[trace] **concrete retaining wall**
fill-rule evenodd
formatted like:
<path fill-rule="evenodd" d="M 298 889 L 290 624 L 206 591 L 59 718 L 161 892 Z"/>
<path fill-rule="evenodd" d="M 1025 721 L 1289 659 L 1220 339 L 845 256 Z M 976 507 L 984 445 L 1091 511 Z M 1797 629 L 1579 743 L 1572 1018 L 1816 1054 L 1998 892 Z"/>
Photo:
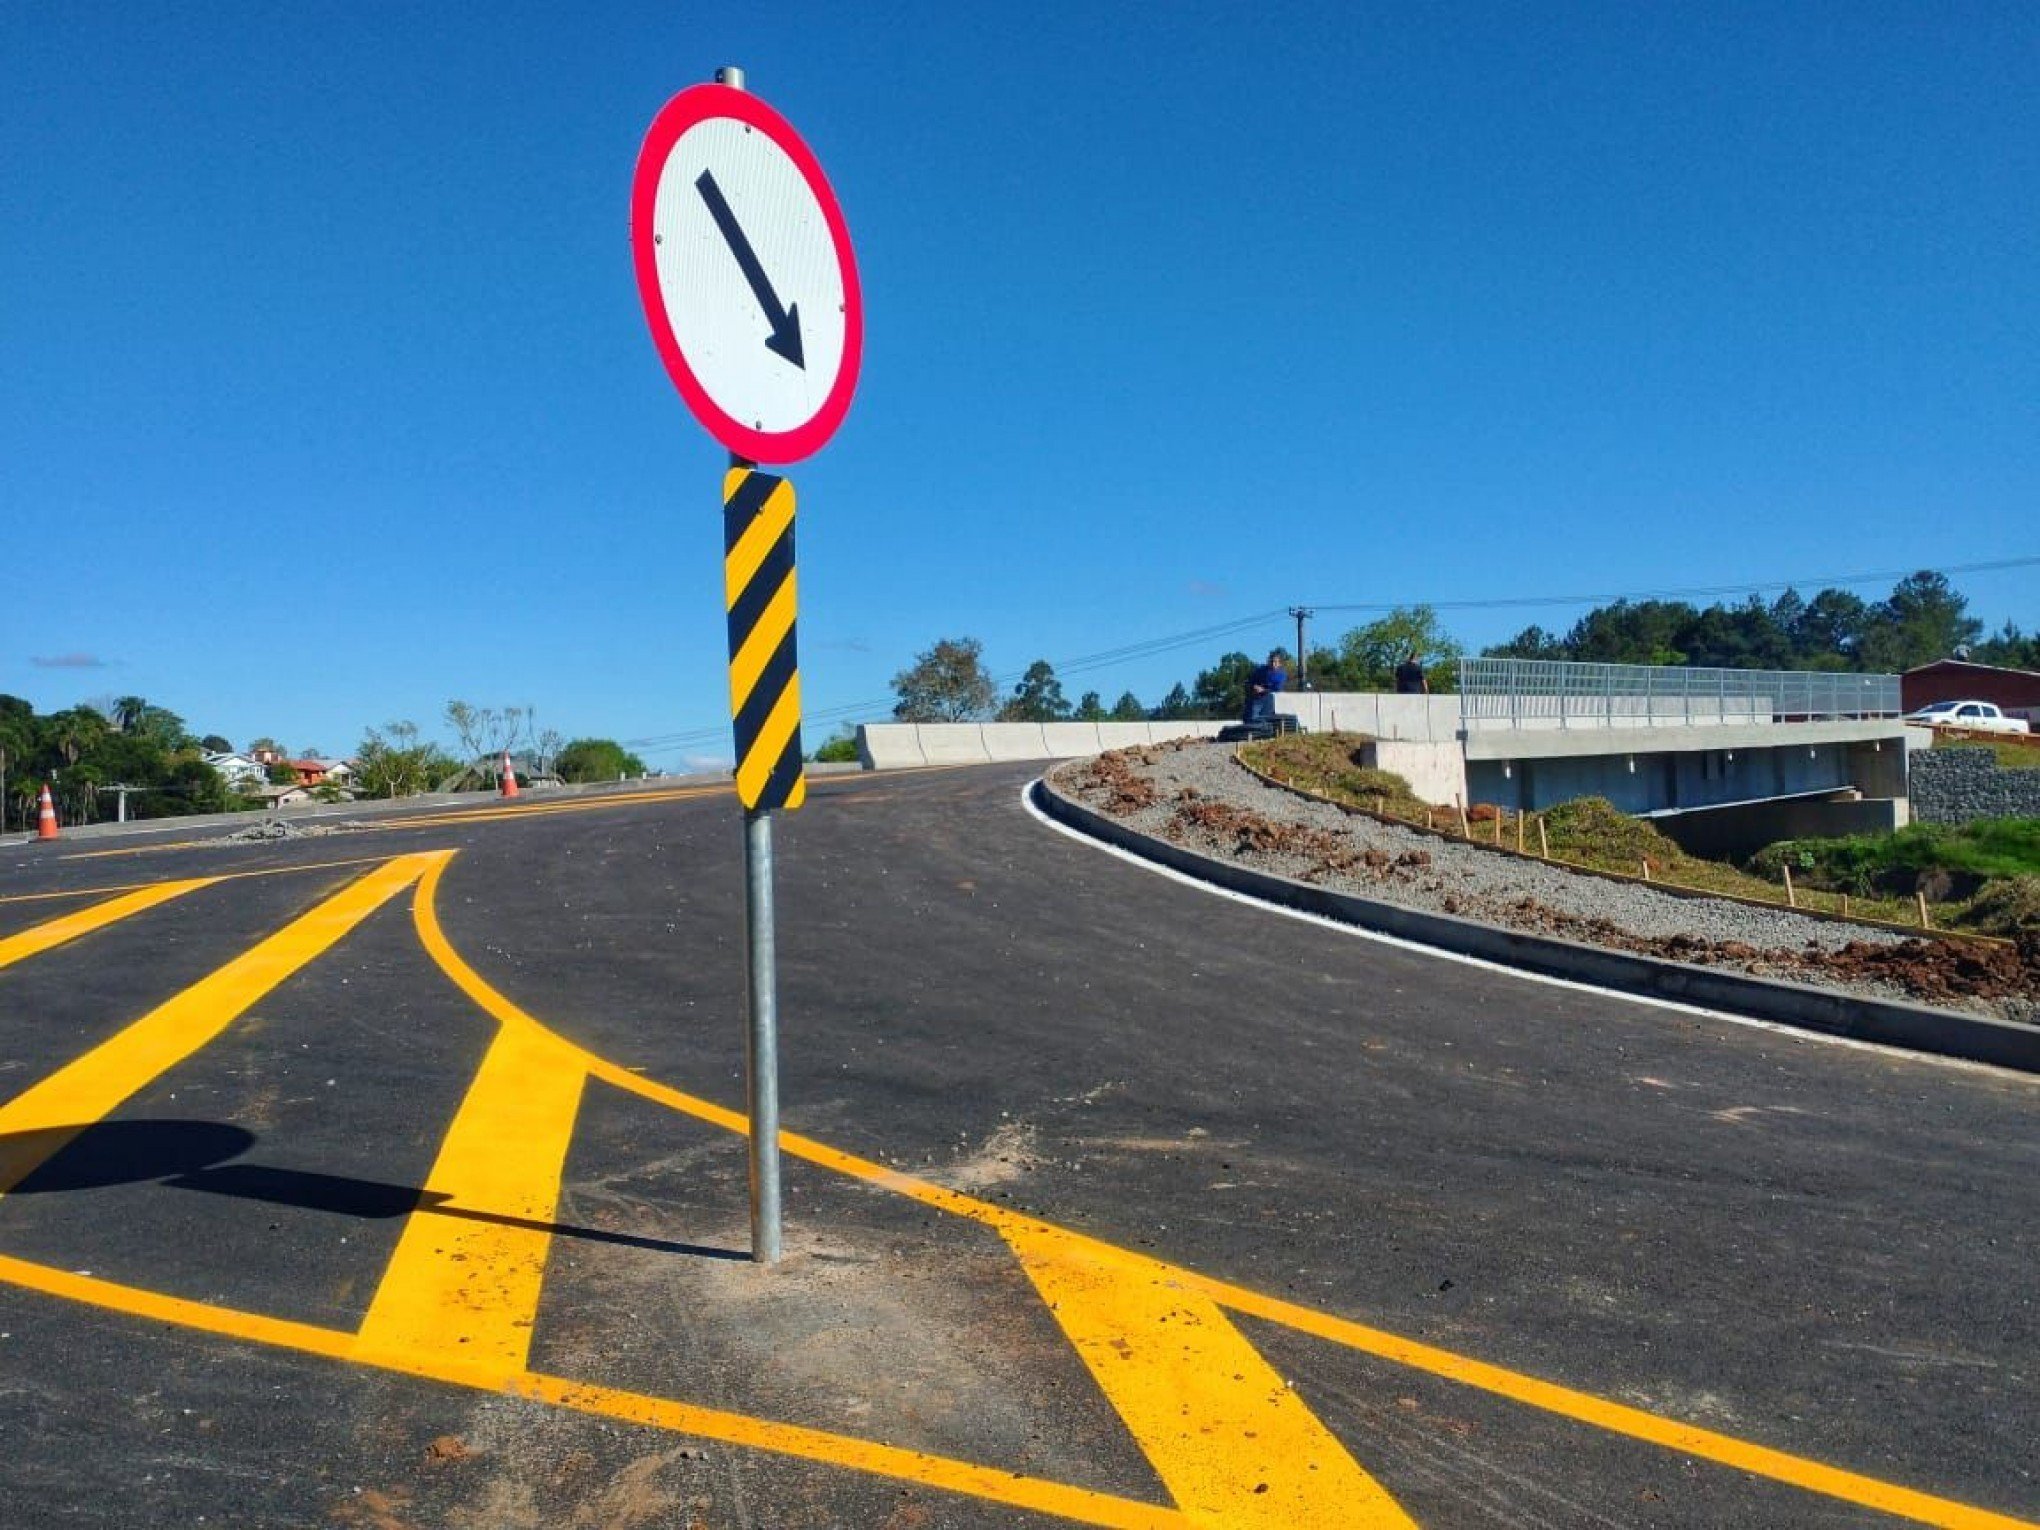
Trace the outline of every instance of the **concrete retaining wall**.
<path fill-rule="evenodd" d="M 1162 722 L 1046 723 L 862 724 L 856 730 L 861 764 L 868 770 L 925 766 L 1089 757 L 1111 749 L 1142 746 L 1185 737 L 1214 737 L 1227 723 L 1197 720 Z"/>
<path fill-rule="evenodd" d="M 1989 748 L 1916 749 L 1908 758 L 1912 815 L 1917 821 L 1954 825 L 1987 818 L 2040 817 L 2040 769 L 2006 769 L 1999 766 Z"/>
<path fill-rule="evenodd" d="M 1420 800 L 1435 806 L 1451 806 L 1465 798 L 1468 785 L 1467 768 L 1460 745 L 1456 741 L 1437 743 L 1377 740 L 1365 744 L 1363 754 L 1365 765 L 1401 776 Z"/>

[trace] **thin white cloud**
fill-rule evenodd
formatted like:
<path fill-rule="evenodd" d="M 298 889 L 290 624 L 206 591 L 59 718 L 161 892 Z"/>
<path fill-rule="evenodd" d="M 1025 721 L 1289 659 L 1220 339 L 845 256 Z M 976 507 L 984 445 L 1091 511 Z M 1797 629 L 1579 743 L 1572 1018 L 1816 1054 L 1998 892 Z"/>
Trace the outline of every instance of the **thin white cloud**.
<path fill-rule="evenodd" d="M 80 653 L 73 653 L 55 656 L 33 656 L 30 661 L 33 667 L 47 669 L 101 669 L 111 667 L 109 662 L 95 655 Z"/>

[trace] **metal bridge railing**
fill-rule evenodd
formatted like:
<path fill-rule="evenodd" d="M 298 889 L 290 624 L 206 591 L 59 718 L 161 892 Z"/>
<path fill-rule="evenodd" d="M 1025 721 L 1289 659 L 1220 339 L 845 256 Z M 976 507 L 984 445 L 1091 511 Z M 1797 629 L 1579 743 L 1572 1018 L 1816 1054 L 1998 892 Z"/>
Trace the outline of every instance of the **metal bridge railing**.
<path fill-rule="evenodd" d="M 1771 723 L 1896 717 L 1902 712 L 1898 675 L 1805 671 L 1765 671 L 1484 658 L 1458 660 L 1463 715 L 1468 728 L 1595 728 Z"/>

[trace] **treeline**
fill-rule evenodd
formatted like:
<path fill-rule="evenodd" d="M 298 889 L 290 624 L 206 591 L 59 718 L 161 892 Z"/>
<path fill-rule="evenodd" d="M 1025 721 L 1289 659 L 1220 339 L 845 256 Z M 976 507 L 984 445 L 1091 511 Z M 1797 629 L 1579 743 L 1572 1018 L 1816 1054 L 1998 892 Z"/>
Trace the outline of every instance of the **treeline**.
<path fill-rule="evenodd" d="M 1967 602 L 1943 574 L 1923 570 L 1898 581 L 1887 599 L 1870 603 L 1846 590 L 1827 588 L 1807 599 L 1791 588 L 1768 604 L 1755 595 L 1736 605 L 1713 604 L 1703 609 L 1682 601 L 1621 601 L 1591 611 L 1561 637 L 1532 625 L 1506 643 L 1486 650 L 1490 656 L 1637 664 L 1790 670 L 1805 669 L 1897 673 L 1965 651 L 1974 662 L 2014 668 L 2040 668 L 2040 634 L 2028 635 L 2009 621 L 1996 635 L 1984 638 L 1981 622 L 1967 614 Z"/>
<path fill-rule="evenodd" d="M 87 822 L 116 816 L 115 788 L 126 787 L 128 817 L 153 817 L 225 811 L 232 805 L 225 781 L 203 759 L 204 749 L 225 740 L 194 738 L 179 715 L 134 696 L 99 705 L 84 704 L 41 716 L 22 698 L 0 694 L 0 828 L 32 825 L 43 784 L 51 784 L 64 822 Z"/>
<path fill-rule="evenodd" d="M 1921 571 L 1899 580 L 1886 600 L 1868 601 L 1846 590 L 1825 588 L 1808 600 L 1791 588 L 1769 603 L 1754 595 L 1737 604 L 1700 607 L 1677 600 L 1620 601 L 1590 611 L 1561 636 L 1532 625 L 1483 656 L 1669 666 L 1898 672 L 1961 653 L 1979 663 L 2040 670 L 2040 634 L 2028 635 L 2011 622 L 1987 639 L 1960 592 L 1939 572 Z M 981 643 L 972 638 L 941 640 L 893 678 L 896 720 L 922 722 L 985 720 L 1032 722 L 1224 718 L 1240 714 L 1249 675 L 1265 656 L 1231 651 L 1150 706 L 1126 691 L 1108 706 L 1098 690 L 1071 701 L 1050 662 L 1037 659 L 1005 694 L 983 668 Z M 1303 664 L 1291 663 L 1291 682 L 1322 691 L 1378 691 L 1392 688 L 1394 668 L 1411 654 L 1420 659 L 1434 694 L 1456 689 L 1456 661 L 1466 652 L 1429 607 L 1417 604 L 1349 630 L 1331 644 L 1310 644 Z"/>
<path fill-rule="evenodd" d="M 20 697 L 0 694 L 0 832 L 33 825 L 43 785 L 49 785 L 63 824 L 86 824 L 118 817 L 123 796 L 127 818 L 155 818 L 256 809 L 266 804 L 254 788 L 241 790 L 206 758 L 235 752 L 231 741 L 217 734 L 195 735 L 178 714 L 137 696 L 98 700 L 42 715 Z M 495 762 L 506 750 L 565 782 L 595 782 L 647 774 L 643 760 L 610 739 L 584 738 L 568 741 L 554 730 L 537 728 L 532 708 L 482 708 L 457 700 L 447 703 L 444 720 L 456 739 L 451 749 L 425 737 L 417 724 L 403 720 L 367 730 L 352 759 L 349 785 L 312 788 L 329 800 L 400 797 L 431 791 L 495 789 Z M 317 759 L 317 748 L 288 751 L 265 736 L 249 743 L 248 753 Z M 290 764 L 276 763 L 265 769 L 269 785 L 290 785 L 298 779 Z"/>

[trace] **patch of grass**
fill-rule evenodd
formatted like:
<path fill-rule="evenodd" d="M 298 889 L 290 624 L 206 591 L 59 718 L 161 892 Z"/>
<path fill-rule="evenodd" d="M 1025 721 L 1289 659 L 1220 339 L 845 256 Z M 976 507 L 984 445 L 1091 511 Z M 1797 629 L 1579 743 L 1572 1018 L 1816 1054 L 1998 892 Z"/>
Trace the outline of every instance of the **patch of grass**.
<path fill-rule="evenodd" d="M 1773 871 L 1782 861 L 1810 881 L 1853 891 L 1909 891 L 1925 877 L 1937 872 L 1975 880 L 2040 876 L 2040 819 L 1997 819 L 1956 826 L 1913 824 L 1890 835 L 1853 836 L 1839 839 L 1785 841 L 1768 847 L 1752 860 L 1753 869 Z"/>
<path fill-rule="evenodd" d="M 1992 882 L 1969 903 L 1963 913 L 1964 926 L 1981 933 L 2011 938 L 2040 932 L 2040 876 L 2017 876 Z"/>
<path fill-rule="evenodd" d="M 1264 774 L 1311 793 L 1387 816 L 1422 821 L 1428 809 L 1400 775 L 1364 766 L 1364 746 L 1371 741 L 1365 734 L 1289 734 L 1244 747 L 1242 757 Z"/>
<path fill-rule="evenodd" d="M 1936 749 L 1969 748 L 1986 748 L 1992 751 L 1999 767 L 2009 769 L 2040 769 L 2040 739 L 2030 734 L 2024 737 L 1953 734 L 1936 730 L 1932 747 Z"/>

